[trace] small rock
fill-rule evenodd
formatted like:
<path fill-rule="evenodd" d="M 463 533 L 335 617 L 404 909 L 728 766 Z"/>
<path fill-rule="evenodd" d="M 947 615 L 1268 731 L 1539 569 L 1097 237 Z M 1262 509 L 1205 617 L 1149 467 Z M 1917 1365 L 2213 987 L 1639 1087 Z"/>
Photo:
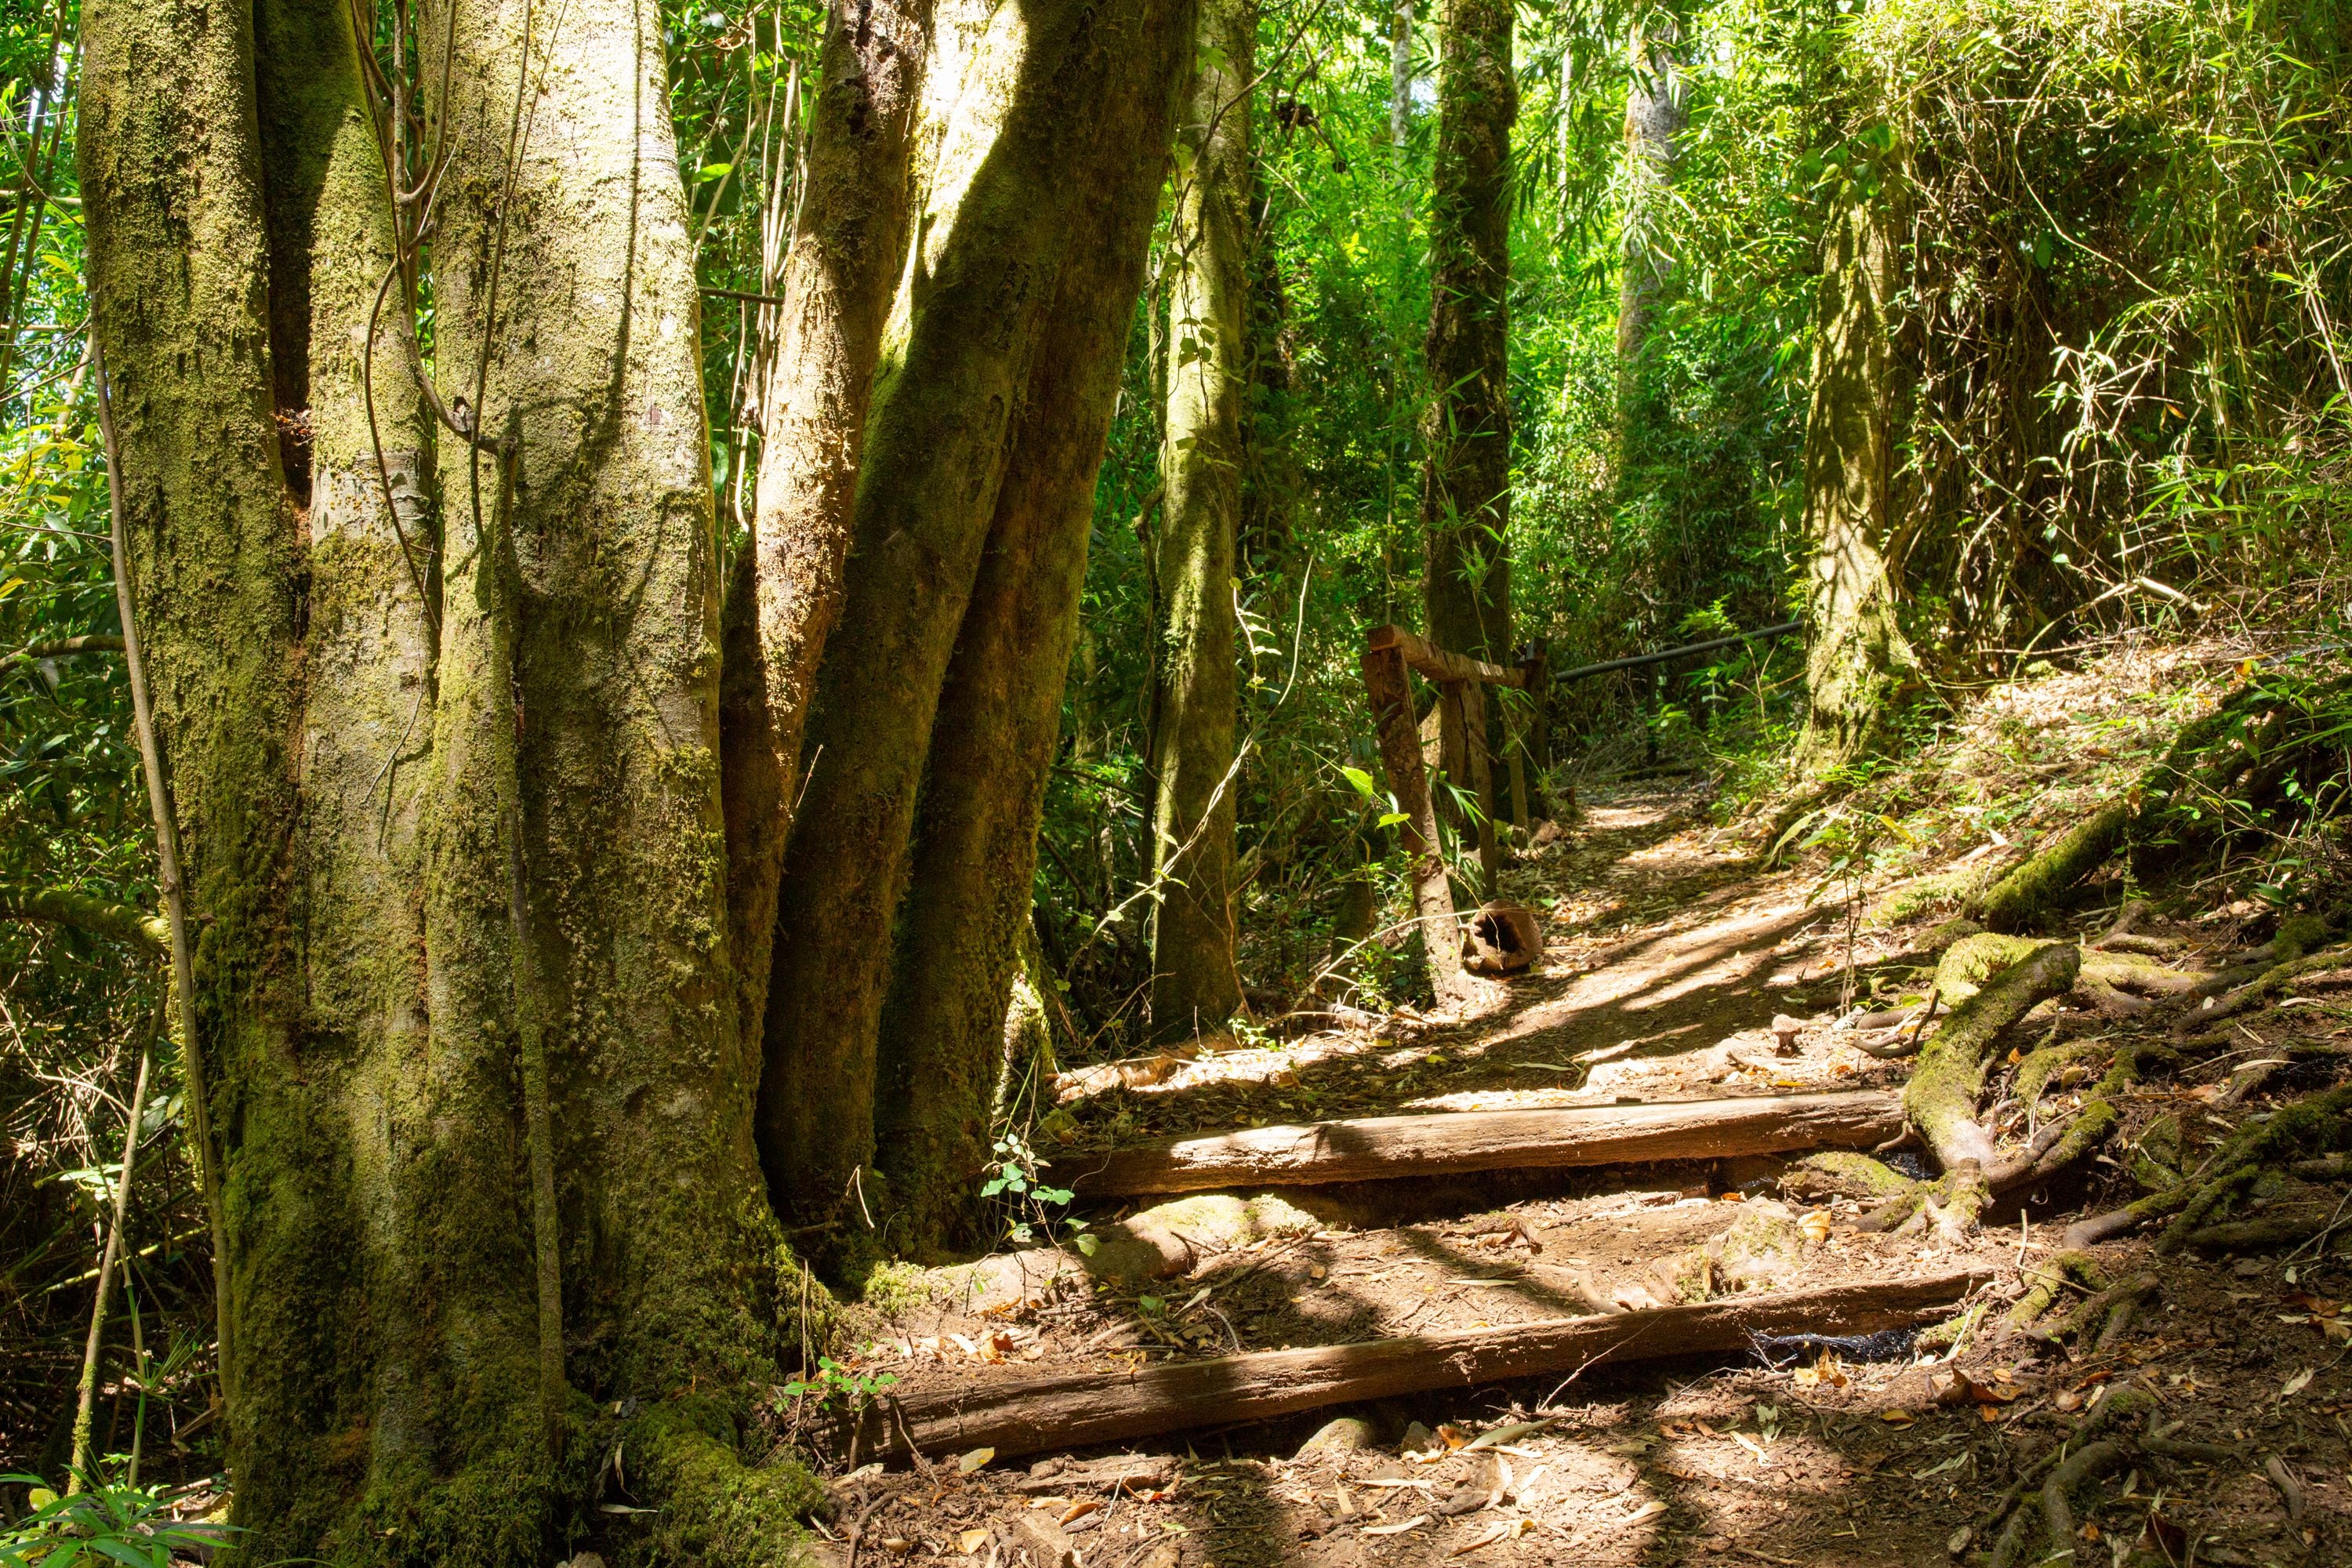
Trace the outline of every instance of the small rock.
<path fill-rule="evenodd" d="M 1436 1440 L 1433 1434 L 1421 1422 L 1416 1419 L 1406 1429 L 1400 1445 L 1401 1452 L 1419 1452 L 1425 1451 L 1434 1445 Z"/>
<path fill-rule="evenodd" d="M 2239 1259 L 2233 1267 L 2232 1273 L 2239 1277 L 2253 1277 L 2261 1274 L 2263 1270 L 2263 1264 L 2258 1259 L 2249 1258 Z"/>
<path fill-rule="evenodd" d="M 1316 1431 L 1297 1450 L 1297 1458 L 1302 1459 L 1319 1453 L 1334 1454 L 1362 1450 L 1375 1446 L 1376 1436 L 1371 1423 L 1360 1417 L 1344 1416 L 1328 1422 Z"/>

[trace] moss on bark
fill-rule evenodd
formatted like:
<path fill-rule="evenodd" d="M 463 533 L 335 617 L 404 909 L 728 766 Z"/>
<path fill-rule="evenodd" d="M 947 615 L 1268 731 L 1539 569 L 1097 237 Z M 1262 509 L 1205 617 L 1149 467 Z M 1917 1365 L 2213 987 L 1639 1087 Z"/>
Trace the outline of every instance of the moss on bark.
<path fill-rule="evenodd" d="M 796 835 L 786 853 L 766 1019 L 759 1132 L 772 1198 L 791 1222 L 806 1226 L 859 1215 L 854 1184 L 873 1156 L 877 1046 L 921 784 L 950 664 L 955 659 L 1065 260 L 1093 242 L 1078 203 L 1097 184 L 1075 170 L 1070 128 L 1100 123 L 1132 84 L 1121 54 L 1150 11 L 1137 0 L 1102 9 L 1058 0 L 1021 13 L 965 3 L 941 11 L 925 114 L 922 217 L 885 346 L 867 426 L 844 616 L 826 649 L 808 735 L 812 762 L 801 814 L 825 832 Z M 1109 156 L 1088 138 L 1089 159 Z"/>
<path fill-rule="evenodd" d="M 1443 0 L 1438 14 L 1438 126 L 1431 206 L 1432 310 L 1423 353 L 1432 395 L 1421 426 L 1426 458 L 1420 510 L 1424 543 L 1424 629 L 1429 640 L 1448 650 L 1502 664 L 1512 663 L 1508 542 L 1510 425 L 1507 381 L 1508 223 L 1511 203 L 1510 137 L 1518 107 L 1512 62 L 1514 10 L 1498 0 Z"/>
<path fill-rule="evenodd" d="M 1798 754 L 1800 767 L 1817 775 L 1849 763 L 1884 743 L 1900 694 L 1917 679 L 1917 661 L 1898 620 L 1898 587 L 1886 558 L 1893 476 L 1894 328 L 1899 243 L 1891 192 L 1874 169 L 1847 184 L 1824 231 L 1805 446 L 1806 527 L 1813 556 L 1808 584 L 1808 715 Z"/>
<path fill-rule="evenodd" d="M 2077 885 L 2105 863 L 2122 844 L 2130 812 L 2126 802 L 2114 801 L 2103 806 L 2010 872 L 1988 890 L 1971 911 L 1993 931 L 2016 932 L 2034 927 Z"/>
<path fill-rule="evenodd" d="M 1190 34 L 1189 5 L 1132 0 L 1095 14 L 1092 37 L 1075 68 L 1103 72 L 1115 84 L 1097 100 L 1093 150 L 1064 165 L 1065 194 L 1092 216 L 1092 245 L 1061 260 L 977 575 L 938 702 L 879 1038 L 876 1093 L 877 1163 L 887 1178 L 896 1240 L 918 1249 L 982 1240 L 979 1194 L 1013 983 L 1030 923 L 1036 837 L 1083 587 L 1096 483 L 1118 391 Z"/>
<path fill-rule="evenodd" d="M 1153 818 L 1153 877 L 1161 886 L 1151 921 L 1150 1035 L 1167 1042 L 1217 1031 L 1242 1004 L 1234 957 L 1235 723 L 1234 575 L 1244 472 L 1243 427 L 1249 356 L 1245 331 L 1249 288 L 1251 142 L 1257 6 L 1253 0 L 1202 0 L 1192 85 L 1178 132 L 1167 337 L 1171 344 L 1161 466 L 1165 485 L 1164 525 L 1156 540 L 1156 580 L 1164 608 L 1150 750 L 1156 787 Z"/>

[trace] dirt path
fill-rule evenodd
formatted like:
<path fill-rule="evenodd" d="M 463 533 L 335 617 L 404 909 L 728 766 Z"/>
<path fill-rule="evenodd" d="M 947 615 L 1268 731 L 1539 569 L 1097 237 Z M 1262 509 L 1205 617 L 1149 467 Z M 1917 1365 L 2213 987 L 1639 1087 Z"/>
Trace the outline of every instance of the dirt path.
<path fill-rule="evenodd" d="M 2075 1561 L 2125 1563 L 2143 1534 L 2161 1555 L 2177 1528 L 2199 1538 L 2197 1563 L 2352 1562 L 2342 1413 L 2352 1409 L 2332 1334 L 2344 1272 L 2331 1260 L 2301 1276 L 2190 1264 L 2171 1282 L 2160 1326 L 2107 1356 L 2075 1360 L 1990 1332 L 1997 1301 L 1951 1363 L 1899 1344 L 1885 1362 L 1830 1354 L 1629 1368 L 1437 1394 L 1142 1446 L 1176 1460 L 1172 1483 L 1114 1497 L 1059 1460 L 861 1473 L 836 1484 L 845 1520 L 865 1511 L 864 1550 L 1006 1568 L 1484 1563 L 1939 1563 L 2020 1467 L 2064 1440 L 2106 1385 L 2137 1374 L 2172 1399 L 2184 1433 L 2239 1447 L 2243 1462 L 2113 1479 L 2077 1510 L 2091 1527 Z M 1097 1256 L 910 1276 L 852 1371 L 894 1378 L 901 1394 L 1033 1374 L 1582 1315 L 1593 1293 L 1635 1309 L 1686 1294 L 1789 1289 L 1970 1265 L 1995 1269 L 2012 1296 L 2019 1266 L 2046 1254 L 2047 1227 L 2012 1213 L 1964 1251 L 1852 1230 L 1854 1205 L 1823 1204 L 1839 1226 L 1825 1242 L 1790 1247 L 1805 1202 L 1784 1186 L 1787 1161 L 1760 1160 L 1200 1196 L 1097 1216 Z M 1070 1107 L 1078 1139 L 1056 1158 L 1075 1162 L 1095 1142 L 1397 1112 L 1710 1098 L 1746 1092 L 1900 1083 L 1904 1065 L 1871 1059 L 1822 1028 L 1850 994 L 1899 994 L 1923 963 L 1898 931 L 1848 939 L 1843 907 L 1808 904 L 1805 879 L 1755 872 L 1720 847 L 1691 795 L 1663 791 L 1601 799 L 1570 840 L 1522 858 L 1507 890 L 1549 911 L 1546 963 L 1485 1016 L 1309 1039 L 1187 1064 L 1160 1084 L 1099 1094 Z M 2295 1468 L 2305 1492 L 2295 1519 L 2262 1469 L 2265 1452 Z M 1769 1026 L 1782 1013 L 1810 1021 L 1783 1057 Z M 1328 1419 L 1357 1417 L 1339 1444 L 1307 1442 Z M 1483 1450 L 1459 1447 L 1474 1434 L 1524 1425 Z M 2067 1194 L 2036 1194 L 2045 1215 Z"/>

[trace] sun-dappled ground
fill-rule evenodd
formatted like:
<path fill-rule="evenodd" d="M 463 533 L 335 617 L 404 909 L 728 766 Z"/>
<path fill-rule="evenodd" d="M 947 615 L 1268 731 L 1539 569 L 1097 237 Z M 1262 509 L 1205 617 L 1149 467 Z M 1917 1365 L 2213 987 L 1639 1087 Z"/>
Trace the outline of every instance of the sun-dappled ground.
<path fill-rule="evenodd" d="M 2071 1350 L 2002 1327 L 2067 1217 L 2116 1202 L 2122 1161 L 2159 1116 L 2208 1140 L 2312 1083 L 2309 1064 L 2246 1088 L 2243 1055 L 2127 1094 L 2125 1132 L 2093 1166 L 2002 1204 L 1968 1243 L 1856 1228 L 1866 1203 L 1811 1191 L 1785 1156 L 1572 1171 L 1528 1171 L 1145 1200 L 1090 1215 L 1097 1247 L 887 1276 L 858 1310 L 854 1376 L 892 1379 L 886 1398 L 1039 1375 L 1504 1325 L 1685 1300 L 1697 1269 L 1704 1297 L 1979 1268 L 1990 1279 L 1944 1339 L 1618 1366 L 1310 1412 L 1253 1426 L 1200 1427 L 1079 1455 L 929 1454 L 919 1468 L 837 1465 L 833 1561 L 902 1558 L 1014 1568 L 1373 1563 L 1935 1563 L 1985 1547 L 1996 1501 L 2085 1428 L 2111 1390 L 2154 1399 L 2168 1440 L 2203 1457 L 2138 1462 L 2075 1493 L 2075 1563 L 2338 1563 L 2352 1560 L 2347 1259 L 2329 1235 L 2292 1251 L 2169 1259 L 2159 1299 L 2116 1343 Z M 1580 821 L 1516 856 L 1506 891 L 1545 913 L 1544 962 L 1475 1016 L 1393 1016 L 1291 1041 L 1167 1064 L 1154 1080 L 1075 1093 L 1045 1144 L 1058 1173 L 1083 1167 L 1092 1150 L 1152 1137 L 1389 1114 L 1679 1100 L 1901 1084 L 1909 1064 L 1866 1055 L 1840 1019 L 1918 997 L 1935 963 L 1927 944 L 1974 867 L 2017 841 L 2063 827 L 2117 788 L 2260 647 L 2121 648 L 2074 675 L 2043 671 L 1979 695 L 1911 762 L 1864 784 L 1846 815 L 1874 825 L 1862 848 L 1815 823 L 1720 822 L 1693 780 L 1587 790 Z M 2226 878 L 2182 890 L 2165 916 L 2185 964 L 2258 935 L 2264 909 Z M 2145 1026 L 2136 1018 L 2062 1018 L 2056 1003 L 2036 1016 L 2100 1040 Z M 2330 1009 L 2303 1008 L 2291 1023 L 2321 1047 L 2352 1029 Z M 2121 887 L 2095 887 L 2074 918 L 2086 931 L 2111 921 Z M 1133 1486 L 1088 1459 L 1144 1455 Z M 2111 1271 L 2142 1256 L 2144 1239 L 2106 1248 Z M 1996 1106 L 1997 1130 L 2021 1136 L 2023 1115 Z M 2043 1104 L 2063 1115 L 2080 1074 Z"/>

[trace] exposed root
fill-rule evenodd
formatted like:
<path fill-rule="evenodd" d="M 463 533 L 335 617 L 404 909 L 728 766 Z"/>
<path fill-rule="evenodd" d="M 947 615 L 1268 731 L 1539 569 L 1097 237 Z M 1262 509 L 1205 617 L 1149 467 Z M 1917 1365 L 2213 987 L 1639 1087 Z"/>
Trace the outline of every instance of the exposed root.
<path fill-rule="evenodd" d="M 2148 1219 L 2175 1215 L 2156 1246 L 2160 1254 L 2177 1253 L 2210 1220 L 2217 1208 L 2259 1175 L 2263 1166 L 2291 1153 L 2344 1143 L 2352 1137 L 2346 1117 L 2352 1112 L 2352 1083 L 2305 1097 L 2267 1119 L 2242 1129 L 2196 1173 L 2167 1190 L 2151 1194 L 2120 1209 L 2078 1222 L 2064 1234 L 2067 1247 L 2084 1247 L 2126 1232 Z"/>
<path fill-rule="evenodd" d="M 2151 1418 L 2157 1411 L 2156 1400 L 2144 1390 L 2129 1385 L 2116 1388 L 2084 1422 L 2074 1440 L 2033 1463 L 1997 1501 L 1985 1519 L 1988 1526 L 2008 1521 L 1989 1558 L 1990 1568 L 2012 1568 L 2022 1560 L 2032 1513 L 2017 1506 L 2030 1492 L 2039 1488 L 2042 1502 L 2042 1519 L 2061 1549 L 2072 1542 L 2074 1531 L 2070 1496 L 2074 1488 L 2132 1451 L 2152 1452 L 2146 1438 L 2120 1442 L 2105 1436 L 2132 1420 Z"/>
<path fill-rule="evenodd" d="M 2118 800 L 2106 805 L 2003 877 L 1987 891 L 1973 913 L 1992 931 L 2014 932 L 2032 928 L 2079 883 L 2105 863 L 2122 844 L 2130 812 L 2127 804 Z"/>
<path fill-rule="evenodd" d="M 2352 966 L 2352 944 L 2342 944 L 2274 963 L 2224 994 L 2206 996 L 2204 1004 L 2185 1017 L 2177 1031 L 2185 1036 L 2210 1026 L 2212 1023 L 2240 1014 L 2271 999 L 2292 982 L 2304 975 L 2333 968 Z"/>
<path fill-rule="evenodd" d="M 2082 965 L 2080 949 L 2063 943 L 2045 946 L 1994 974 L 1958 1007 L 1925 1047 L 1905 1094 L 1905 1111 L 1948 1173 L 1948 1185 L 1934 1201 L 1937 1226 L 1945 1235 L 1960 1236 L 1973 1228 L 1990 1194 L 1984 1173 L 1996 1163 L 1997 1151 L 1991 1136 L 1977 1120 L 1977 1106 L 2000 1035 L 2038 1004 L 2072 988 Z M 1988 942 L 1979 936 L 1960 946 Z"/>
<path fill-rule="evenodd" d="M 2054 1255 L 2040 1267 L 2027 1272 L 2028 1290 L 2011 1308 L 2005 1321 L 2012 1331 L 2028 1331 L 2053 1306 L 2070 1281 L 2093 1293 L 2105 1289 L 2109 1281 L 2095 1259 L 2086 1252 L 2069 1250 Z"/>

